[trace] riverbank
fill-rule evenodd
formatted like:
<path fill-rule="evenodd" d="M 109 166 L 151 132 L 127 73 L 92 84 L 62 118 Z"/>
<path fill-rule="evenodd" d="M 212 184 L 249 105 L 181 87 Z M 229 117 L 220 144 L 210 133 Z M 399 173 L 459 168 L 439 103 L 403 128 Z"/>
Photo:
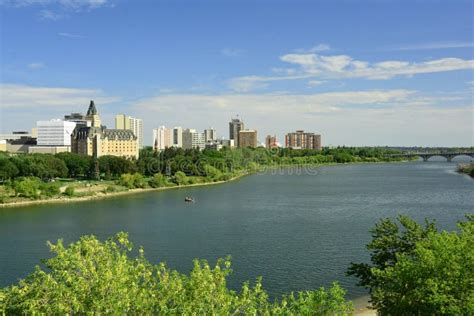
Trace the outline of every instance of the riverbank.
<path fill-rule="evenodd" d="M 103 191 L 99 191 L 95 192 L 91 195 L 81 196 L 74 196 L 70 197 L 63 195 L 54 198 L 33 200 L 13 201 L 4 203 L 0 203 L 0 208 L 9 208 L 52 203 L 67 203 L 82 202 L 105 199 L 114 197 L 134 194 L 175 189 L 180 189 L 199 186 L 205 186 L 221 184 L 233 181 L 244 176 L 269 171 L 275 171 L 279 169 L 298 168 L 318 168 L 328 166 L 363 164 L 396 163 L 402 163 L 411 161 L 409 160 L 404 160 L 402 161 L 396 161 L 360 162 L 338 163 L 331 162 L 329 163 L 307 164 L 290 164 L 268 165 L 258 166 L 257 170 L 249 171 L 244 172 L 228 180 L 190 184 L 152 188 L 144 188 L 128 189 L 124 191 L 113 192 Z"/>
<path fill-rule="evenodd" d="M 9 208 L 26 206 L 44 204 L 70 203 L 91 201 L 127 195 L 142 193 L 175 189 L 182 189 L 191 187 L 206 186 L 221 184 L 230 182 L 251 174 L 247 172 L 238 175 L 227 180 L 183 185 L 170 186 L 166 187 L 152 188 L 144 188 L 130 189 L 126 191 L 114 192 L 97 192 L 93 195 L 74 197 L 61 196 L 57 198 L 47 199 L 43 199 L 23 201 L 16 201 L 0 204 L 0 208 Z"/>

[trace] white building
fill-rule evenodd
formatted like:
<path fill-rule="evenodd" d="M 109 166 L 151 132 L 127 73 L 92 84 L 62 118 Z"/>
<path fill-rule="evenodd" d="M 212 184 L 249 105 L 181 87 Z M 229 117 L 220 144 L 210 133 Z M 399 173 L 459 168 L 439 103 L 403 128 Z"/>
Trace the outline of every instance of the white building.
<path fill-rule="evenodd" d="M 183 131 L 183 137 L 182 135 L 183 143 L 183 149 L 201 149 L 201 150 L 205 148 L 205 138 L 204 133 L 200 133 L 198 132 L 194 129 L 187 129 Z"/>
<path fill-rule="evenodd" d="M 139 148 L 143 148 L 143 120 L 141 119 L 131 117 L 124 114 L 120 114 L 115 116 L 115 129 L 130 130 L 131 130 L 138 139 L 138 142 Z"/>
<path fill-rule="evenodd" d="M 211 127 L 204 130 L 205 142 L 212 142 L 217 140 L 217 134 L 215 129 Z"/>
<path fill-rule="evenodd" d="M 54 119 L 49 121 L 37 121 L 37 146 L 71 146 L 71 135 L 75 129 L 76 123 L 74 122 L 65 121 L 58 119 Z"/>
<path fill-rule="evenodd" d="M 163 150 L 169 147 L 174 147 L 179 148 L 183 147 L 183 131 L 182 127 L 167 128 L 164 126 L 160 126 L 159 128 L 153 129 L 153 146 L 154 150 Z"/>
<path fill-rule="evenodd" d="M 172 130 L 172 136 L 171 134 L 172 140 L 171 142 L 173 147 L 182 148 L 183 146 L 183 131 L 182 127 L 174 127 Z"/>
<path fill-rule="evenodd" d="M 163 150 L 169 147 L 171 147 L 172 144 L 171 139 L 171 131 L 170 129 L 165 127 L 166 126 L 160 126 L 159 128 L 153 129 L 153 147 L 155 151 L 158 151 Z"/>

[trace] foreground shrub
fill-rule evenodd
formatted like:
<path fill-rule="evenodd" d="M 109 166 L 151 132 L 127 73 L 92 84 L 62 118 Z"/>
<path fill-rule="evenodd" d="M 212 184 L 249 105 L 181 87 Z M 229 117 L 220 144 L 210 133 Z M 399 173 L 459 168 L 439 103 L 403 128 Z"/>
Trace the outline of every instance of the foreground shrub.
<path fill-rule="evenodd" d="M 148 183 L 150 187 L 154 188 L 165 187 L 170 185 L 169 181 L 167 179 L 163 174 L 159 173 L 157 173 L 150 179 Z"/>
<path fill-rule="evenodd" d="M 16 285 L 7 288 L 0 292 L 3 302 L 1 307 L 8 314 L 122 314 L 225 315 L 233 314 L 246 315 L 266 314 L 305 315 L 346 315 L 352 312 L 352 305 L 344 301 L 344 291 L 336 283 L 327 291 L 322 289 L 284 296 L 280 301 L 271 303 L 259 280 L 251 287 L 248 282 L 244 284 L 240 293 L 227 289 L 226 278 L 231 272 L 229 260 L 220 259 L 213 268 L 204 260 L 194 260 L 194 267 L 188 276 L 169 269 L 162 263 L 154 266 L 145 259 L 143 249 L 139 250 L 138 256 L 134 258 L 129 257 L 132 246 L 126 233 L 121 233 L 103 243 L 92 236 L 85 236 L 66 248 L 60 239 L 56 244 L 48 244 L 55 257 L 45 261 L 46 269 L 37 267 L 33 273 Z"/>
<path fill-rule="evenodd" d="M 406 217 L 400 217 L 401 229 L 396 223 L 386 219 L 377 224 L 372 231 L 373 239 L 368 248 L 371 252 L 371 264 L 352 264 L 348 273 L 357 276 L 361 279 L 360 284 L 370 289 L 372 305 L 383 315 L 474 315 L 474 216 L 468 216 L 468 220 L 458 224 L 460 232 L 438 232 L 433 223 L 426 222 L 425 228 Z"/>

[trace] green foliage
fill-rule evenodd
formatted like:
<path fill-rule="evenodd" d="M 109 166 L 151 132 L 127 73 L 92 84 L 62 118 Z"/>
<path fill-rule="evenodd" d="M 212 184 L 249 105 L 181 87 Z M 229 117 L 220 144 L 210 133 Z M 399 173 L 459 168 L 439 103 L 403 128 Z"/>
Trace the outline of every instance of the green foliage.
<path fill-rule="evenodd" d="M 106 156 L 102 156 L 98 158 L 99 169 L 101 173 L 103 173 L 112 177 L 118 177 L 123 174 L 128 173 L 135 173 L 136 169 L 134 161 L 121 157 L 108 155 Z"/>
<path fill-rule="evenodd" d="M 159 173 L 157 173 L 150 179 L 148 183 L 150 187 L 155 188 L 170 186 L 170 184 L 167 178 L 163 174 Z"/>
<path fill-rule="evenodd" d="M 68 176 L 72 178 L 76 178 L 80 176 L 86 176 L 91 168 L 92 161 L 92 157 L 68 152 L 63 152 L 65 153 L 61 153 L 54 155 L 58 158 L 62 160 L 65 164 L 68 170 Z"/>
<path fill-rule="evenodd" d="M 179 172 L 176 172 L 174 178 L 174 182 L 179 185 L 184 185 L 189 184 L 189 180 L 185 173 L 181 171 L 177 171 Z"/>
<path fill-rule="evenodd" d="M 73 197 L 75 194 L 75 188 L 72 186 L 67 186 L 64 192 L 65 195 L 71 197 Z"/>
<path fill-rule="evenodd" d="M 141 174 L 137 173 L 131 174 L 126 173 L 121 175 L 119 181 L 118 179 L 118 184 L 127 187 L 128 189 L 141 188 L 145 188 L 146 186 L 146 182 L 144 178 Z"/>
<path fill-rule="evenodd" d="M 19 171 L 15 164 L 8 159 L 7 157 L 1 155 L 0 160 L 0 180 L 3 181 L 11 179 L 15 177 L 19 174 Z"/>
<path fill-rule="evenodd" d="M 459 224 L 460 232 L 437 232 L 433 222 L 426 222 L 424 227 L 406 217 L 398 217 L 402 228 L 387 218 L 378 223 L 372 231 L 373 240 L 367 247 L 371 252 L 371 264 L 352 264 L 347 273 L 360 277 L 360 284 L 370 289 L 372 305 L 383 315 L 465 315 L 474 314 L 474 216 L 470 216 L 467 222 Z"/>
<path fill-rule="evenodd" d="M 48 197 L 52 197 L 56 195 L 60 194 L 60 188 L 59 184 L 55 183 L 42 183 L 40 186 L 40 190 L 42 195 L 44 195 Z"/>
<path fill-rule="evenodd" d="M 40 188 L 41 182 L 38 178 L 32 177 L 28 177 L 26 178 L 22 178 L 17 180 L 13 183 L 13 187 L 17 196 L 18 196 L 35 199 L 39 197 L 38 192 Z"/>
<path fill-rule="evenodd" d="M 37 267 L 33 273 L 17 284 L 3 290 L 1 307 L 9 314 L 110 314 L 206 315 L 349 315 L 352 311 L 352 306 L 344 300 L 344 291 L 336 283 L 327 291 L 322 289 L 284 296 L 281 301 L 269 302 L 267 294 L 262 287 L 260 278 L 252 287 L 248 282 L 244 284 L 240 293 L 228 289 L 226 280 L 231 271 L 230 259 L 219 259 L 213 268 L 204 260 L 195 260 L 193 269 L 188 276 L 169 269 L 165 264 L 152 265 L 145 259 L 143 249 L 139 250 L 137 257 L 129 257 L 132 246 L 126 233 L 120 233 L 103 243 L 92 236 L 85 236 L 66 248 L 60 239 L 56 244 L 48 244 L 55 256 L 45 261 L 46 269 Z"/>

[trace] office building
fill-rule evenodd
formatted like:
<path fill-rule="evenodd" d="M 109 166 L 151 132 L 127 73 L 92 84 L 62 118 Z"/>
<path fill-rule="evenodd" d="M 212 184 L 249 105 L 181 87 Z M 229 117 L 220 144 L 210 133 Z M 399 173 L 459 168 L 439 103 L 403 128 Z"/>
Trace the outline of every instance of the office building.
<path fill-rule="evenodd" d="M 295 149 L 313 149 L 320 150 L 322 149 L 321 140 L 321 135 L 306 132 L 306 133 L 302 130 L 297 130 L 296 132 L 288 133 L 285 137 L 285 147 Z"/>
<path fill-rule="evenodd" d="M 195 129 L 187 129 L 183 131 L 182 137 L 183 145 L 183 149 L 199 149 L 201 150 L 205 148 L 205 140 L 204 133 L 197 132 Z"/>
<path fill-rule="evenodd" d="M 265 141 L 265 146 L 267 149 L 271 149 L 276 148 L 278 147 L 277 142 L 276 136 L 267 135 Z"/>
<path fill-rule="evenodd" d="M 37 121 L 36 125 L 38 137 L 37 138 L 37 146 L 71 146 L 71 136 L 76 126 L 76 122 L 65 121 L 58 119 L 54 119 L 49 121 Z"/>
<path fill-rule="evenodd" d="M 171 136 L 171 142 L 173 147 L 179 148 L 183 147 L 183 131 L 182 127 L 174 127 L 171 131 L 172 135 Z"/>
<path fill-rule="evenodd" d="M 238 147 L 241 148 L 250 147 L 255 148 L 258 146 L 257 135 L 257 131 L 255 130 L 240 130 L 239 132 L 238 143 Z"/>
<path fill-rule="evenodd" d="M 115 129 L 122 130 L 131 130 L 138 139 L 139 148 L 143 148 L 143 123 L 142 119 L 132 118 L 134 117 L 127 116 L 124 114 L 120 114 L 115 116 Z"/>
<path fill-rule="evenodd" d="M 90 126 L 91 122 L 85 118 L 87 117 L 81 113 L 70 113 L 72 114 L 66 115 L 64 117 L 64 121 L 67 121 L 76 123 L 76 126 Z"/>
<path fill-rule="evenodd" d="M 239 132 L 244 129 L 244 122 L 237 118 L 236 119 L 232 119 L 230 123 L 229 121 L 229 138 L 230 140 L 234 140 L 234 144 L 236 147 L 240 147 L 239 144 Z"/>
<path fill-rule="evenodd" d="M 212 142 L 216 140 L 217 140 L 217 134 L 215 129 L 211 127 L 211 128 L 206 129 L 204 130 L 205 142 Z"/>
<path fill-rule="evenodd" d="M 93 101 L 91 101 L 85 118 L 90 122 L 85 126 L 79 126 L 75 128 L 71 140 L 71 146 L 72 152 L 84 155 L 92 156 L 96 158 L 105 155 L 111 155 L 132 158 L 138 158 L 139 152 L 138 138 L 130 129 L 108 129 L 104 126 L 102 126 L 100 117 Z"/>
<path fill-rule="evenodd" d="M 17 140 L 26 137 L 33 137 L 33 134 L 26 131 L 13 131 L 12 133 L 0 134 L 0 140 Z"/>
<path fill-rule="evenodd" d="M 172 131 L 164 126 L 160 126 L 159 128 L 153 129 L 153 147 L 155 151 L 160 151 L 172 146 L 172 134 L 171 136 Z"/>

